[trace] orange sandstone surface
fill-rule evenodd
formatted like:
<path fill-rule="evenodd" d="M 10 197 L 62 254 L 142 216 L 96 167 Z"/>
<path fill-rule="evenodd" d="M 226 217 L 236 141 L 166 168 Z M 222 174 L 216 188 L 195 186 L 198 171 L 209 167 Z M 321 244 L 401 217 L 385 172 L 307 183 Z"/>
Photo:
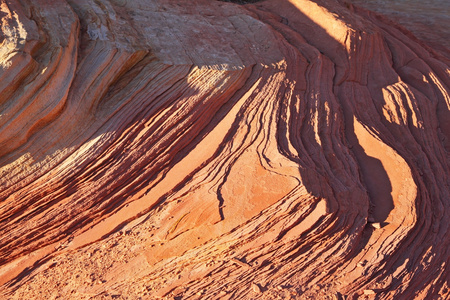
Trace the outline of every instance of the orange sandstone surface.
<path fill-rule="evenodd" d="M 450 63 L 447 55 L 436 51 L 393 22 L 341 0 L 265 0 L 246 5 L 210 0 L 0 0 L 0 299 L 447 299 L 450 295 L 449 285 L 450 241 Z"/>

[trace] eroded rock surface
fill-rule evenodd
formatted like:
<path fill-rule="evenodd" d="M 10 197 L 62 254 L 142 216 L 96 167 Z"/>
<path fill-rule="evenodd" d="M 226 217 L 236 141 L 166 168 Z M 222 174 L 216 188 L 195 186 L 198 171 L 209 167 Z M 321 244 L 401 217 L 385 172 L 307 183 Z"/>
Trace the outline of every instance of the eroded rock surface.
<path fill-rule="evenodd" d="M 222 1 L 136 0 L 1 0 L 0 145 L 0 293 L 7 299 L 243 299 L 394 299 L 444 299 L 449 296 L 450 146 L 450 71 L 448 58 L 384 19 L 343 1 L 267 0 L 245 5 Z"/>
<path fill-rule="evenodd" d="M 352 3 L 380 13 L 405 27 L 430 46 L 435 50 L 442 51 L 441 53 L 445 55 L 449 58 L 448 49 L 450 45 L 450 2 L 443 0 L 399 0 L 395 1 L 385 0 L 350 0 Z"/>

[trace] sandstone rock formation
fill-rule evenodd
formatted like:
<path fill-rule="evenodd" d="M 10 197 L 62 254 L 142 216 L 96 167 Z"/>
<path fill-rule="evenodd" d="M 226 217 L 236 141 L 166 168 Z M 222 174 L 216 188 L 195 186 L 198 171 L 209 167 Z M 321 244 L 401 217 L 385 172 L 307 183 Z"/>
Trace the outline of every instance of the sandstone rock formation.
<path fill-rule="evenodd" d="M 443 299 L 449 297 L 450 145 L 450 64 L 447 58 L 386 19 L 342 1 L 328 0 L 267 0 L 245 5 L 211 0 L 32 0 L 1 0 L 0 149 L 0 292 L 3 299 L 307 299 Z"/>
<path fill-rule="evenodd" d="M 443 50 L 441 54 L 445 55 L 450 59 L 448 51 L 450 47 L 450 2 L 443 0 L 409 0 L 397 1 L 375 0 L 349 0 L 354 4 L 382 14 L 397 22 L 411 31 L 418 37 L 434 49 L 438 51 Z"/>

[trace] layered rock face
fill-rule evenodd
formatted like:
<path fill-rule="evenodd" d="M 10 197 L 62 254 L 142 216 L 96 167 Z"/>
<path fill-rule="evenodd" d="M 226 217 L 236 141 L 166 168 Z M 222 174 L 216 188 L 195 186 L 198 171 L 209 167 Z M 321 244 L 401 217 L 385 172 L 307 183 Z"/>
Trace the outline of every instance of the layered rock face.
<path fill-rule="evenodd" d="M 267 0 L 245 5 L 209 0 L 182 1 L 178 0 L 127 1 L 123 0 L 1 0 L 0 147 L 0 292 L 4 299 L 333 299 L 443 299 L 449 297 L 450 149 L 450 68 L 448 59 L 384 18 L 346 3 L 329 0 Z"/>
<path fill-rule="evenodd" d="M 380 13 L 399 23 L 403 26 L 410 30 L 418 37 L 434 49 L 438 51 L 443 50 L 441 54 L 445 55 L 449 58 L 448 48 L 450 48 L 450 2 L 443 0 L 400 0 L 396 1 L 384 0 L 351 0 L 352 3 Z"/>

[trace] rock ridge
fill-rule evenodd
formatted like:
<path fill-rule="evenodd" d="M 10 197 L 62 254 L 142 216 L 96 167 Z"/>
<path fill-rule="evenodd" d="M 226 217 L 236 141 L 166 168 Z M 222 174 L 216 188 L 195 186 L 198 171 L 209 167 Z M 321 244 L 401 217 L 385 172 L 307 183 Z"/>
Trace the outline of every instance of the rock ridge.
<path fill-rule="evenodd" d="M 0 97 L 0 293 L 4 299 L 315 299 L 444 299 L 450 295 L 448 280 L 450 189 L 450 65 L 447 58 L 381 16 L 343 1 L 319 0 L 266 0 L 244 5 L 222 1 L 30 0 L 1 0 Z"/>

